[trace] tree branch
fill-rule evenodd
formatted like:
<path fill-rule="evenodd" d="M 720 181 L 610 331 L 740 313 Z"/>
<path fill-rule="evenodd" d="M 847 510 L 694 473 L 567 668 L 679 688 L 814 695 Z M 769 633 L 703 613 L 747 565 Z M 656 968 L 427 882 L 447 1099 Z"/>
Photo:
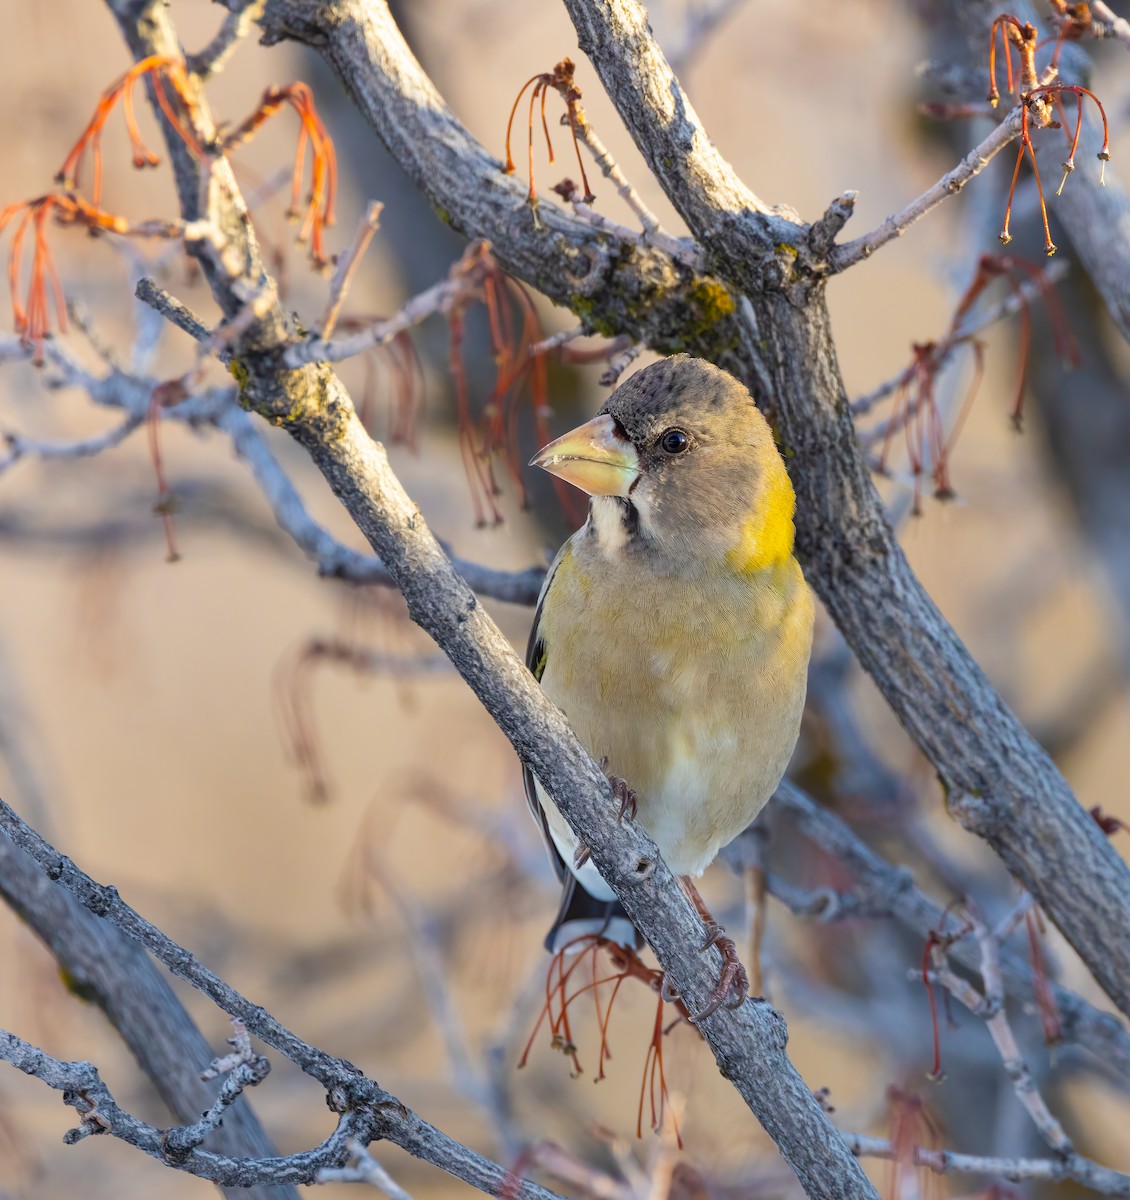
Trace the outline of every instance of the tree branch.
<path fill-rule="evenodd" d="M 833 272 L 840 272 L 867 258 L 888 242 L 902 235 L 908 228 L 930 212 L 947 198 L 960 192 L 970 180 L 976 177 L 998 153 L 1018 137 L 1021 129 L 1021 112 L 1017 107 L 980 143 L 963 158 L 959 164 L 903 209 L 889 217 L 873 231 L 850 242 L 837 245 L 830 254 L 830 267 Z"/>
<path fill-rule="evenodd" d="M 62 1062 L 14 1035 L 0 1028 L 0 1059 L 63 1093 L 64 1102 L 80 1113 L 80 1124 L 63 1135 L 64 1144 L 73 1145 L 89 1136 L 110 1134 L 166 1165 L 232 1189 L 261 1185 L 287 1185 L 312 1182 L 323 1167 L 340 1164 L 348 1155 L 348 1145 L 358 1138 L 369 1140 L 372 1136 L 372 1114 L 360 1110 L 343 1113 L 334 1132 L 317 1149 L 269 1159 L 238 1159 L 202 1150 L 191 1143 L 195 1132 L 183 1129 L 160 1130 L 122 1110 L 90 1062 Z M 186 1144 L 176 1144 L 180 1134 L 189 1134 Z"/>
<path fill-rule="evenodd" d="M 1093 16 L 1100 21 L 1109 36 L 1114 36 L 1130 48 L 1130 21 L 1117 15 L 1103 0 L 1091 0 L 1090 8 Z"/>
<path fill-rule="evenodd" d="M 956 930 L 960 924 L 950 911 L 917 889 L 909 872 L 886 861 L 866 844 L 839 816 L 822 806 L 788 780 L 779 787 L 773 801 L 793 816 L 801 833 L 850 870 L 859 885 L 874 896 L 876 905 L 885 900 L 892 917 L 924 941 L 931 932 L 943 936 Z M 1065 1041 L 1078 1044 L 1093 1054 L 1096 1064 L 1109 1070 L 1107 1077 L 1122 1087 L 1130 1086 L 1130 1035 L 1116 1017 L 1098 1009 L 1071 990 L 1053 982 L 1050 986 L 1061 1021 Z M 1010 996 L 1029 1003 L 1035 994 L 1035 980 L 1029 964 L 1007 953 L 1000 964 Z M 981 959 L 975 947 L 967 940 L 946 941 L 947 955 L 971 970 L 977 970 Z"/>
<path fill-rule="evenodd" d="M 1130 1177 L 1073 1154 L 1066 1158 L 1038 1159 L 980 1156 L 915 1146 L 906 1151 L 897 1148 L 885 1139 L 845 1134 L 846 1139 L 853 1152 L 862 1157 L 875 1157 L 892 1160 L 902 1160 L 904 1153 L 913 1164 L 926 1167 L 938 1174 L 966 1174 L 996 1176 L 1010 1181 L 1037 1180 L 1053 1182 L 1072 1180 L 1103 1194 L 1123 1196 L 1130 1195 Z"/>
<path fill-rule="evenodd" d="M 7 804 L 0 800 L 0 830 L 39 866 L 37 885 L 56 891 L 63 887 L 96 918 L 103 918 L 149 952 L 174 974 L 207 996 L 225 1013 L 242 1021 L 250 1032 L 286 1057 L 325 1087 L 331 1109 L 343 1116 L 335 1133 L 318 1150 L 274 1160 L 234 1159 L 192 1149 L 181 1165 L 196 1175 L 232 1186 L 249 1186 L 257 1182 L 311 1182 L 320 1167 L 342 1164 L 348 1156 L 348 1141 L 355 1136 L 366 1143 L 381 1137 L 484 1191 L 495 1195 L 506 1177 L 506 1171 L 429 1125 L 353 1065 L 303 1041 L 259 1006 L 249 1001 L 120 899 L 116 889 L 97 884 L 22 821 Z M 161 1141 L 112 1104 L 108 1091 L 102 1104 L 103 1091 L 93 1095 L 100 1113 L 133 1144 L 165 1162 L 166 1152 Z M 70 1088 L 78 1078 L 72 1073 L 54 1076 L 49 1062 L 40 1076 L 53 1087 Z M 516 1196 L 531 1200 L 560 1200 L 555 1194 L 532 1184 L 524 1184 Z M 93 1066 L 82 1064 L 56 1064 L 83 1072 L 83 1082 L 93 1087 L 98 1081 Z M 26 1054 L 34 1050 L 22 1042 L 12 1053 Z M 25 1070 L 15 1056 L 10 1060 Z"/>
<path fill-rule="evenodd" d="M 48 948 L 67 975 L 72 990 L 101 1008 L 176 1119 L 189 1122 L 213 1101 L 199 1074 L 211 1056 L 210 1046 L 163 977 L 141 947 L 112 924 L 98 920 L 71 895 L 51 883 L 40 867 L 5 836 L 0 835 L 0 896 Z M 246 1101 L 230 1109 L 222 1126 L 210 1136 L 210 1149 L 227 1156 L 273 1157 L 278 1153 Z M 289 1186 L 238 1193 L 245 1200 L 296 1200 L 297 1192 Z"/>
<path fill-rule="evenodd" d="M 204 81 L 221 71 L 245 37 L 249 34 L 256 20 L 261 16 L 265 0 L 235 0 L 225 18 L 220 29 L 210 43 L 197 54 L 186 56 L 186 65 L 189 72 Z"/>

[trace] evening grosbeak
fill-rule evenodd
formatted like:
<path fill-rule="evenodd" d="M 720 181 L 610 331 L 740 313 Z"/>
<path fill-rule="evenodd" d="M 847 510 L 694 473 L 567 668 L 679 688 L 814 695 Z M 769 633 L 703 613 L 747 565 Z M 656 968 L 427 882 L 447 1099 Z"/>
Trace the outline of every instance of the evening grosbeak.
<path fill-rule="evenodd" d="M 531 462 L 590 494 L 589 518 L 561 549 L 541 589 L 526 662 L 588 751 L 600 762 L 697 907 L 725 966 L 709 1008 L 744 999 L 748 984 L 731 942 L 708 914 L 692 882 L 760 812 L 781 779 L 798 739 L 812 639 L 813 601 L 793 551 L 795 494 L 767 423 L 740 382 L 706 361 L 680 355 L 646 366 L 613 392 L 595 418 L 544 447 Z M 541 784 L 527 768 L 526 792 L 565 892 L 546 944 L 552 952 L 584 934 L 598 934 L 632 949 L 641 944 L 635 927 Z"/>

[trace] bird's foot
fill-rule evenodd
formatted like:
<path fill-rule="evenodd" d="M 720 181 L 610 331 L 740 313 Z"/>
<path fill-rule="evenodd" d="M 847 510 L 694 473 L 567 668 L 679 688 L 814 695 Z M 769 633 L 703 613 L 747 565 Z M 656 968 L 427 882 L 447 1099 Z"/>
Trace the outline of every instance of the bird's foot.
<path fill-rule="evenodd" d="M 579 870 L 588 862 L 591 857 L 591 849 L 584 844 L 578 843 L 573 856 L 573 870 Z"/>
<path fill-rule="evenodd" d="M 635 820 L 638 806 L 636 794 L 626 781 L 618 777 L 610 777 L 613 795 L 619 805 L 617 819 L 622 824 L 626 817 L 630 822 Z"/>
<path fill-rule="evenodd" d="M 600 767 L 608 777 L 614 798 L 618 803 L 618 822 L 623 823 L 625 818 L 632 822 L 636 818 L 638 806 L 636 794 L 624 779 L 608 773 L 609 758 L 605 755 L 600 762 Z"/>
<path fill-rule="evenodd" d="M 723 962 L 722 972 L 705 1008 L 698 1013 L 690 1014 L 690 1021 L 697 1023 L 713 1013 L 722 1006 L 733 1009 L 740 1007 L 747 997 L 749 988 L 748 974 L 738 957 L 735 942 L 726 935 L 722 926 L 710 918 L 706 923 L 707 937 L 701 948 L 704 951 L 715 945 L 721 954 Z"/>
<path fill-rule="evenodd" d="M 678 992 L 670 981 L 665 972 L 660 978 L 660 995 L 664 1002 L 671 1003 L 679 1003 L 681 998 Z"/>

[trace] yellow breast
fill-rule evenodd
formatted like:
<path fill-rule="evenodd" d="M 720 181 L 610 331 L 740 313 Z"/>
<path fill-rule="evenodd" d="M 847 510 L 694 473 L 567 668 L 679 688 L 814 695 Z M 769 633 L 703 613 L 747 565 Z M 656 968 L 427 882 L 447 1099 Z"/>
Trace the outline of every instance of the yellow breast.
<path fill-rule="evenodd" d="M 795 559 L 789 554 L 761 570 L 722 570 L 716 578 L 658 577 L 626 560 L 614 567 L 594 555 L 590 540 L 578 535 L 558 566 L 543 606 L 541 626 L 548 653 L 541 685 L 565 713 L 581 741 L 595 758 L 607 757 L 609 772 L 626 779 L 638 795 L 638 817 L 676 873 L 696 875 L 756 816 L 780 780 L 795 745 L 803 706 L 813 618 L 812 598 Z M 551 805 L 547 810 L 554 833 L 571 845 L 572 835 Z"/>

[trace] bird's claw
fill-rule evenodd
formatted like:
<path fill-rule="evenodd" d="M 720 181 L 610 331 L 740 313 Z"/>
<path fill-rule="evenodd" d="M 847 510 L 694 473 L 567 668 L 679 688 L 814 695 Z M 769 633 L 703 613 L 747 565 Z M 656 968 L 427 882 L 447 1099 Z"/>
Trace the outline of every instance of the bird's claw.
<path fill-rule="evenodd" d="M 573 866 L 574 870 L 579 870 L 588 862 L 591 857 L 591 850 L 588 846 L 578 843 L 573 856 Z"/>
<path fill-rule="evenodd" d="M 729 941 L 732 950 L 735 944 L 725 935 L 725 931 L 721 924 L 711 918 L 704 918 L 704 924 L 706 931 L 706 938 L 700 947 L 700 951 L 705 951 L 712 946 L 720 944 L 723 940 Z M 724 956 L 726 952 L 722 951 Z"/>
<path fill-rule="evenodd" d="M 618 822 L 623 823 L 626 816 L 629 821 L 635 821 L 638 806 L 635 792 L 623 778 L 608 773 L 609 759 L 606 755 L 600 759 L 600 767 L 608 777 L 611 786 L 613 797 L 618 803 Z"/>
<path fill-rule="evenodd" d="M 636 793 L 622 778 L 612 777 L 610 781 L 614 798 L 618 801 L 619 805 L 617 818 L 619 823 L 623 823 L 626 817 L 631 823 L 635 820 L 638 807 Z"/>
<path fill-rule="evenodd" d="M 738 957 L 735 942 L 725 934 L 723 927 L 713 920 L 707 920 L 706 925 L 707 936 L 701 948 L 704 951 L 715 945 L 721 954 L 723 962 L 722 972 L 705 1008 L 697 1013 L 689 1014 L 689 1019 L 693 1024 L 701 1021 L 723 1006 L 733 1009 L 740 1007 L 746 1000 L 749 988 L 748 976 Z"/>

